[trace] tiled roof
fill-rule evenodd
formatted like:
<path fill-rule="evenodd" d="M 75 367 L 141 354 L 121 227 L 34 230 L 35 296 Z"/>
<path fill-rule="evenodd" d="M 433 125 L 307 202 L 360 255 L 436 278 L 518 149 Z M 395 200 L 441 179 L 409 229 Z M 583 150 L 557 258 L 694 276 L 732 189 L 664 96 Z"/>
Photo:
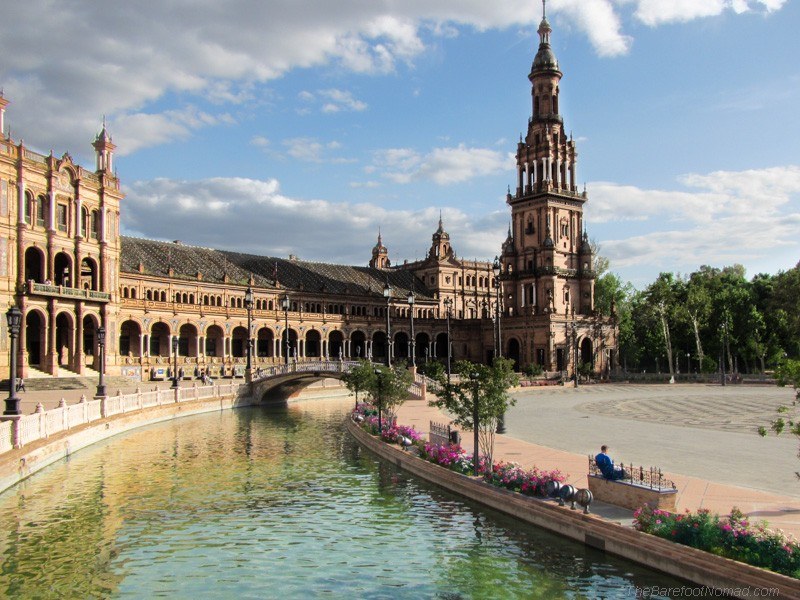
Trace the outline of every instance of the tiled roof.
<path fill-rule="evenodd" d="M 143 274 L 167 278 L 171 266 L 173 271 L 172 278 L 195 281 L 199 272 L 204 282 L 222 283 L 227 273 L 228 283 L 246 285 L 252 275 L 256 288 L 280 289 L 340 295 L 383 296 L 383 289 L 388 277 L 394 299 L 406 297 L 413 283 L 416 298 L 432 300 L 433 296 L 424 284 L 408 270 L 379 270 L 373 268 L 323 263 L 261 256 L 186 245 L 180 243 L 155 241 L 146 239 L 121 236 L 121 270 L 126 273 L 140 274 L 139 265 L 143 265 Z M 274 285 L 276 273 L 278 285 Z"/>

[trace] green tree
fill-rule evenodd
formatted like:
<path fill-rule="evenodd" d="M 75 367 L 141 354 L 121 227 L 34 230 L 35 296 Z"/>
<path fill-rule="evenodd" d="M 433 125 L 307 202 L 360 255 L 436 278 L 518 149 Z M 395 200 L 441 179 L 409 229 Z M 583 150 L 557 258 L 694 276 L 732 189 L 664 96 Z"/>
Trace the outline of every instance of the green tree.
<path fill-rule="evenodd" d="M 382 410 L 387 416 L 389 420 L 393 422 L 396 415 L 396 410 L 409 396 L 409 389 L 413 382 L 413 374 L 408 369 L 404 361 L 397 361 L 390 367 L 379 365 L 373 365 L 373 378 L 368 389 L 377 403 L 379 399 Z"/>
<path fill-rule="evenodd" d="M 477 475 L 479 461 L 478 457 L 482 455 L 486 460 L 486 464 L 491 466 L 497 425 L 499 420 L 516 401 L 508 393 L 509 388 L 517 385 L 519 380 L 514 370 L 514 361 L 497 357 L 490 366 L 459 360 L 455 365 L 453 371 L 457 375 L 448 382 L 445 375 L 440 375 L 437 380 L 438 387 L 436 397 L 428 403 L 444 410 L 450 415 L 457 426 L 473 431 L 477 440 L 473 458 Z M 476 429 L 474 415 L 478 416 Z"/>
<path fill-rule="evenodd" d="M 355 402 L 358 404 L 359 393 L 366 392 L 370 392 L 375 386 L 375 375 L 373 366 L 367 359 L 359 359 L 356 366 L 352 368 L 349 372 L 342 374 L 342 380 L 348 389 L 355 394 Z"/>
<path fill-rule="evenodd" d="M 788 427 L 788 431 L 797 438 L 800 438 L 800 419 L 797 415 L 798 404 L 800 401 L 800 360 L 786 359 L 780 363 L 775 373 L 775 377 L 778 385 L 783 386 L 791 385 L 795 392 L 795 397 L 790 406 L 780 406 L 777 411 L 781 416 L 771 423 L 770 428 L 776 435 L 782 434 Z M 766 427 L 762 426 L 758 429 L 760 436 L 766 436 L 768 431 Z M 795 472 L 796 476 L 800 479 L 800 472 Z"/>

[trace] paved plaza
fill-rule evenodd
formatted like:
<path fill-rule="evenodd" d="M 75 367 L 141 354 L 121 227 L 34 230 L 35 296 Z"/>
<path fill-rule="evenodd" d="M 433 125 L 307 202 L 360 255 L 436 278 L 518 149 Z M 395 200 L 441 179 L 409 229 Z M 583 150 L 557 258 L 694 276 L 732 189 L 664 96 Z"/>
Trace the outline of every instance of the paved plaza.
<path fill-rule="evenodd" d="M 580 487 L 587 487 L 587 455 L 597 453 L 602 443 L 609 444 L 612 457 L 618 462 L 661 467 L 678 488 L 678 510 L 706 508 L 726 515 L 734 505 L 756 520 L 766 520 L 772 528 L 780 528 L 800 539 L 800 483 L 794 472 L 800 469 L 796 438 L 789 436 L 761 438 L 755 428 L 775 418 L 775 407 L 792 402 L 793 390 L 771 386 L 720 386 L 696 384 L 654 385 L 615 384 L 559 387 L 522 388 L 513 393 L 518 403 L 506 416 L 507 434 L 497 436 L 494 459 L 518 462 L 527 468 L 534 465 L 544 469 L 558 469 L 568 475 L 568 482 Z M 399 412 L 399 421 L 427 432 L 429 420 L 447 422 L 447 416 L 415 399 L 405 403 Z M 594 512 L 623 523 L 629 523 L 633 512 L 597 503 Z M 461 442 L 471 452 L 471 434 L 465 433 Z"/>

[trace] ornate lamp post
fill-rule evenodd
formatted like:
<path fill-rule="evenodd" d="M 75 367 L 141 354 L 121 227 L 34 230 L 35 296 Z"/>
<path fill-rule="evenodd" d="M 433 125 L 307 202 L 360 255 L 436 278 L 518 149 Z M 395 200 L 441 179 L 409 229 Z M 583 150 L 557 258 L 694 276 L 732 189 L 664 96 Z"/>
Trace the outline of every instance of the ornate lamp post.
<path fill-rule="evenodd" d="M 409 305 L 410 317 L 411 350 L 410 354 L 411 362 L 411 366 L 414 367 L 416 366 L 415 359 L 415 345 L 414 318 L 414 303 L 415 299 L 414 297 L 413 290 L 410 290 L 408 294 L 407 300 Z"/>
<path fill-rule="evenodd" d="M 289 362 L 289 352 L 290 346 L 288 324 L 288 314 L 290 303 L 290 299 L 286 293 L 281 300 L 281 305 L 284 311 L 285 315 L 285 327 L 284 329 L 285 341 L 284 364 L 288 366 Z"/>
<path fill-rule="evenodd" d="M 497 346 L 495 349 L 495 357 L 502 357 L 501 319 L 500 302 L 500 282 L 499 277 L 501 273 L 501 264 L 498 256 L 496 256 L 492 268 L 494 276 L 493 284 L 496 291 L 495 322 L 497 328 L 496 333 Z"/>
<path fill-rule="evenodd" d="M 451 374 L 451 355 L 450 322 L 451 310 L 453 302 L 451 298 L 447 297 L 444 301 L 446 312 L 447 336 L 447 350 L 446 348 L 447 356 L 446 369 L 448 383 L 450 382 Z"/>
<path fill-rule="evenodd" d="M 106 388 L 104 382 L 105 358 L 105 350 L 106 332 L 104 326 L 99 326 L 96 331 L 100 362 L 99 369 L 99 380 L 96 392 L 96 397 L 106 397 Z"/>
<path fill-rule="evenodd" d="M 382 398 L 383 378 L 383 374 L 380 369 L 376 368 L 373 370 L 377 380 L 378 393 L 377 396 L 378 420 L 378 434 L 380 438 L 382 430 Z"/>
<path fill-rule="evenodd" d="M 577 329 L 574 323 L 572 325 L 573 348 L 574 364 L 573 362 L 574 382 L 574 387 L 579 387 L 578 376 L 578 354 Z"/>
<path fill-rule="evenodd" d="M 474 475 L 479 476 L 479 390 L 479 382 L 478 375 L 475 371 L 470 374 L 470 379 L 473 384 L 473 430 L 474 434 L 473 436 L 474 450 L 473 455 Z"/>
<path fill-rule="evenodd" d="M 389 284 L 388 277 L 383 290 L 383 294 L 387 301 L 386 316 L 386 351 L 386 366 L 391 368 L 391 334 L 390 311 L 390 305 L 392 289 Z"/>
<path fill-rule="evenodd" d="M 22 313 L 16 306 L 12 306 L 6 313 L 7 324 L 11 341 L 10 348 L 10 374 L 9 379 L 10 393 L 9 397 L 5 400 L 5 409 L 3 414 L 7 416 L 17 416 L 21 415 L 19 404 L 20 399 L 17 395 L 17 350 L 18 338 L 20 331 L 22 319 Z"/>
<path fill-rule="evenodd" d="M 179 340 L 177 336 L 173 336 L 172 341 L 172 352 L 174 357 L 173 380 L 172 388 L 176 390 L 179 386 L 178 379 L 178 354 Z"/>
<path fill-rule="evenodd" d="M 249 285 L 245 293 L 245 305 L 247 312 L 247 346 L 245 379 L 249 384 L 252 380 L 252 318 L 253 296 L 253 291 Z"/>
<path fill-rule="evenodd" d="M 496 256 L 492 266 L 492 271 L 494 276 L 493 283 L 496 290 L 496 300 L 495 313 L 493 323 L 497 328 L 494 336 L 497 344 L 495 349 L 494 356 L 502 359 L 501 323 L 500 296 L 500 282 L 501 266 L 499 258 Z M 499 417 L 495 433 L 502 434 L 506 433 L 505 422 L 505 417 L 504 413 Z"/>

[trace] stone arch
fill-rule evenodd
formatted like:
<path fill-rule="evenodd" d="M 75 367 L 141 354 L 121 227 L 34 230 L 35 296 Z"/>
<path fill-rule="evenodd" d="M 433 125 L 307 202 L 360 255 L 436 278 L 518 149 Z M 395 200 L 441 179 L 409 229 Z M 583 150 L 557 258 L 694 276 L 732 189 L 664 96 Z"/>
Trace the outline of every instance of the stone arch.
<path fill-rule="evenodd" d="M 25 250 L 24 260 L 25 276 L 26 281 L 32 280 L 38 283 L 44 283 L 45 279 L 45 259 L 43 251 L 39 247 L 31 246 Z"/>
<path fill-rule="evenodd" d="M 231 336 L 231 355 L 235 358 L 241 358 L 246 357 L 248 340 L 248 332 L 246 326 L 238 326 L 233 329 Z"/>
<path fill-rule="evenodd" d="M 179 341 L 178 346 L 178 352 L 179 356 L 193 357 L 197 357 L 198 339 L 198 331 L 196 326 L 190 323 L 186 323 L 180 326 L 178 334 Z"/>
<path fill-rule="evenodd" d="M 152 324 L 149 335 L 149 355 L 153 357 L 165 357 L 169 358 L 171 354 L 171 330 L 167 324 L 161 321 L 158 321 Z"/>
<path fill-rule="evenodd" d="M 514 370 L 519 372 L 520 368 L 520 342 L 515 338 L 513 337 L 508 340 L 507 345 L 507 351 L 506 355 L 509 359 L 514 361 Z"/>
<path fill-rule="evenodd" d="M 335 330 L 328 335 L 328 357 L 332 359 L 337 359 L 344 356 L 344 337 L 341 331 Z"/>
<path fill-rule="evenodd" d="M 58 252 L 54 258 L 54 274 L 53 281 L 55 285 L 68 287 L 74 283 L 71 274 L 73 270 L 71 257 L 64 252 Z"/>
<path fill-rule="evenodd" d="M 94 368 L 99 368 L 99 351 L 96 332 L 100 324 L 99 316 L 92 313 L 84 315 L 82 323 L 82 328 L 83 334 L 82 338 L 85 364 Z"/>
<path fill-rule="evenodd" d="M 36 309 L 30 309 L 25 316 L 25 347 L 28 364 L 40 368 L 44 367 L 45 361 L 47 320 L 46 315 L 42 312 Z"/>
<path fill-rule="evenodd" d="M 75 344 L 74 334 L 75 330 L 73 313 L 62 311 L 56 316 L 55 323 L 55 329 L 56 361 L 59 366 L 70 367 L 73 363 Z"/>
<path fill-rule="evenodd" d="M 593 346 L 592 341 L 589 337 L 585 337 L 580 344 L 580 359 L 581 363 L 590 363 L 594 368 L 594 363 Z"/>
<path fill-rule="evenodd" d="M 142 328 L 138 322 L 134 320 L 126 320 L 120 324 L 119 344 L 118 348 L 120 357 L 128 357 L 126 356 L 138 357 L 142 357 L 141 338 Z"/>
<path fill-rule="evenodd" d="M 80 269 L 80 289 L 98 291 L 98 267 L 96 261 L 90 257 L 86 257 L 82 259 Z"/>
<path fill-rule="evenodd" d="M 418 361 L 421 360 L 425 360 L 429 358 L 430 350 L 430 339 L 429 334 L 422 332 L 416 334 L 416 350 L 415 354 Z"/>
<path fill-rule="evenodd" d="M 205 346 L 203 350 L 206 357 L 220 357 L 224 355 L 224 332 L 221 326 L 214 324 L 208 326 L 205 333 Z"/>
<path fill-rule="evenodd" d="M 387 356 L 387 334 L 383 331 L 377 331 L 373 333 L 372 340 L 372 356 L 373 360 L 385 360 Z"/>
<path fill-rule="evenodd" d="M 358 330 L 353 332 L 350 336 L 351 347 L 350 356 L 352 358 L 367 358 L 367 351 L 366 334 L 362 331 Z"/>
<path fill-rule="evenodd" d="M 410 347 L 410 339 L 408 334 L 403 331 L 395 333 L 394 340 L 394 353 L 397 358 L 410 359 L 411 354 Z"/>
<path fill-rule="evenodd" d="M 305 357 L 317 358 L 321 356 L 321 333 L 313 329 L 307 332 L 305 336 L 305 344 L 304 353 Z"/>
<path fill-rule="evenodd" d="M 437 358 L 446 359 L 448 355 L 448 338 L 447 333 L 442 332 L 437 335 L 436 336 L 434 344 L 434 356 Z"/>
<path fill-rule="evenodd" d="M 272 357 L 274 354 L 274 334 L 271 328 L 263 327 L 256 332 L 256 348 L 255 355 L 258 357 Z"/>

